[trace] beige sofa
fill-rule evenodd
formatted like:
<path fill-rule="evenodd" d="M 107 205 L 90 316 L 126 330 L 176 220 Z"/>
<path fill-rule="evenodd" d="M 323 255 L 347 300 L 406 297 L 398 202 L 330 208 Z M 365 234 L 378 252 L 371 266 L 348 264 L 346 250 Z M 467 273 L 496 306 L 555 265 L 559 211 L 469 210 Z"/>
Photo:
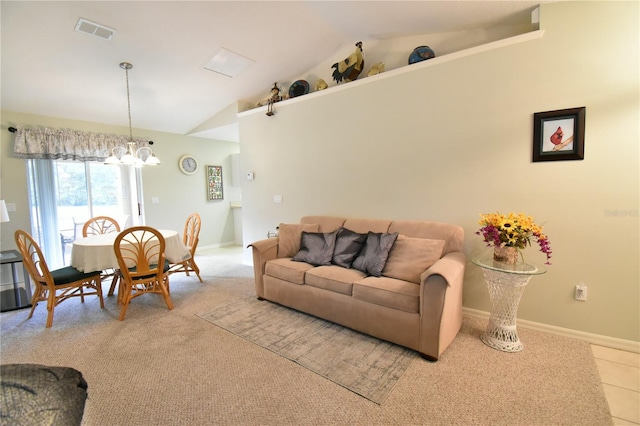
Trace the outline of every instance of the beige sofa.
<path fill-rule="evenodd" d="M 435 362 L 456 336 L 462 324 L 462 297 L 463 279 L 466 259 L 463 253 L 463 229 L 455 225 L 425 221 L 402 221 L 359 219 L 324 216 L 309 216 L 301 218 L 300 224 L 291 225 L 281 224 L 279 237 L 258 241 L 252 244 L 256 293 L 258 297 L 340 324 L 363 333 L 416 350 L 425 359 Z M 331 265 L 316 266 L 292 259 L 299 251 L 302 231 L 314 233 L 330 233 L 343 228 L 359 233 L 399 234 L 389 252 L 381 276 L 371 276 L 357 269 Z"/>

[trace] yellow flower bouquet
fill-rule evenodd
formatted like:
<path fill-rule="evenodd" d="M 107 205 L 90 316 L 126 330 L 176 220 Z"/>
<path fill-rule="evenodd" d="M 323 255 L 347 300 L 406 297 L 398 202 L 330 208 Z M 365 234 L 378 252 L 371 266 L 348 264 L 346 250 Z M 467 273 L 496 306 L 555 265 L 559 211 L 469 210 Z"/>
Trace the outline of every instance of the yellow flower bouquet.
<path fill-rule="evenodd" d="M 510 213 L 506 215 L 499 213 L 492 213 L 488 214 L 481 214 L 480 229 L 476 234 L 482 236 L 489 247 L 501 248 L 502 247 L 514 247 L 521 250 L 531 245 L 531 239 L 535 240 L 539 246 L 541 251 L 546 255 L 546 264 L 551 265 L 550 260 L 552 253 L 548 237 L 542 231 L 542 227 L 538 226 L 531 217 L 521 213 L 518 214 Z"/>

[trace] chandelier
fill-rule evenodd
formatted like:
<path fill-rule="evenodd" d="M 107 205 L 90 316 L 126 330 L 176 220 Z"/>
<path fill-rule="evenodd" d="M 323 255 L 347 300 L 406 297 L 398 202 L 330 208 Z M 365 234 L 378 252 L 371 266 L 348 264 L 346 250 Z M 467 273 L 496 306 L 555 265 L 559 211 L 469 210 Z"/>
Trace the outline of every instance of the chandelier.
<path fill-rule="evenodd" d="M 160 164 L 160 160 L 154 155 L 152 149 L 146 145 L 138 148 L 137 143 L 133 141 L 132 132 L 131 115 L 130 98 L 128 72 L 133 66 L 127 62 L 123 62 L 118 65 L 125 70 L 126 78 L 127 100 L 128 108 L 129 130 L 129 140 L 126 147 L 122 146 L 117 146 L 112 149 L 112 154 L 105 160 L 104 164 L 115 165 L 123 164 L 126 165 L 132 165 L 136 167 L 142 167 L 146 165 L 156 165 Z"/>

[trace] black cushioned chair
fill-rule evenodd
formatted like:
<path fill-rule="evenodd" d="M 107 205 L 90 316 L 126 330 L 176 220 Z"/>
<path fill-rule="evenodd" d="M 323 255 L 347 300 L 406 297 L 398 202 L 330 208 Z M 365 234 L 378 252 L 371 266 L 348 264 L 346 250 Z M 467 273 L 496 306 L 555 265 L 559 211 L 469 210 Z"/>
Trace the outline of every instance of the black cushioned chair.
<path fill-rule="evenodd" d="M 183 244 L 188 248 L 191 256 L 190 258 L 171 265 L 170 274 L 181 272 L 183 272 L 189 277 L 190 272 L 194 272 L 202 284 L 203 281 L 200 275 L 200 271 L 198 266 L 195 262 L 195 254 L 199 240 L 199 235 L 201 227 L 201 218 L 198 213 L 194 213 L 189 215 L 186 221 L 183 234 Z"/>
<path fill-rule="evenodd" d="M 104 309 L 100 272 L 82 272 L 70 266 L 50 271 L 40 248 L 33 238 L 26 232 L 18 229 L 15 233 L 15 239 L 18 249 L 22 255 L 24 263 L 35 286 L 32 299 L 32 307 L 28 318 L 31 318 L 38 302 L 43 301 L 47 302 L 48 315 L 46 325 L 47 329 L 53 325 L 54 308 L 64 300 L 74 297 L 80 297 L 83 303 L 84 297 L 90 295 L 98 295 L 100 302 L 100 306 Z"/>
<path fill-rule="evenodd" d="M 168 309 L 172 310 L 174 306 L 170 297 L 169 278 L 169 264 L 165 259 L 165 239 L 157 229 L 145 226 L 138 226 L 129 228 L 119 233 L 114 243 L 114 251 L 119 264 L 120 276 L 120 288 L 118 292 L 118 300 L 122 305 L 119 320 L 124 319 L 131 300 L 143 294 L 154 293 L 162 295 Z"/>
<path fill-rule="evenodd" d="M 99 235 L 111 233 L 119 233 L 121 230 L 117 221 L 111 217 L 105 216 L 98 216 L 90 219 L 85 223 L 82 229 L 82 233 L 83 237 L 86 237 L 94 235 Z M 107 270 L 102 272 L 101 279 L 111 279 L 111 285 L 108 293 L 108 297 L 113 295 L 119 279 L 119 273 L 115 270 L 110 268 Z"/>

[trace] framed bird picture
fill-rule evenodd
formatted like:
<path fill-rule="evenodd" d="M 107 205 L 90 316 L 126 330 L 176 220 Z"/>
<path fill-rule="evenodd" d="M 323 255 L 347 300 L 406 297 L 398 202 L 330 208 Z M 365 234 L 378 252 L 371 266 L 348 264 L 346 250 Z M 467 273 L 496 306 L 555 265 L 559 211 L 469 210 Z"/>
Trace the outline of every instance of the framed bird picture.
<path fill-rule="evenodd" d="M 534 113 L 533 152 L 533 162 L 565 160 L 584 160 L 585 107 Z"/>

